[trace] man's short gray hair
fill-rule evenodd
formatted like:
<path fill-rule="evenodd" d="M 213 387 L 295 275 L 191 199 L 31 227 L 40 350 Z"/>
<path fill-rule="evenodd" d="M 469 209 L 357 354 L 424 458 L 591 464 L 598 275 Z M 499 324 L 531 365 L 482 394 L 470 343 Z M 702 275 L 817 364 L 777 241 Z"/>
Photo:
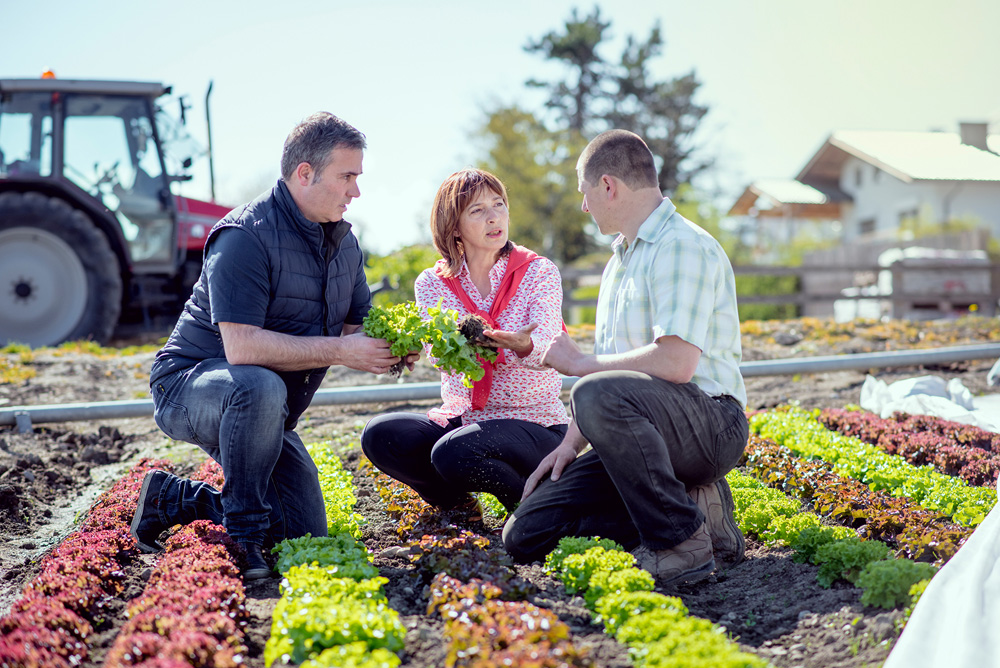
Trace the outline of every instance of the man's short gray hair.
<path fill-rule="evenodd" d="M 658 186 L 657 174 L 652 153 L 642 138 L 634 133 L 619 129 L 604 132 L 593 139 L 582 153 L 577 164 L 578 174 L 589 184 L 594 186 L 604 173 L 618 178 L 629 188 L 633 190 Z"/>
<path fill-rule="evenodd" d="M 330 161 L 332 149 L 345 148 L 363 150 L 367 147 L 365 135 L 351 125 L 329 112 L 317 112 L 304 119 L 290 132 L 285 141 L 281 161 L 282 179 L 289 181 L 298 165 L 304 162 L 310 164 L 314 171 L 314 183 Z"/>

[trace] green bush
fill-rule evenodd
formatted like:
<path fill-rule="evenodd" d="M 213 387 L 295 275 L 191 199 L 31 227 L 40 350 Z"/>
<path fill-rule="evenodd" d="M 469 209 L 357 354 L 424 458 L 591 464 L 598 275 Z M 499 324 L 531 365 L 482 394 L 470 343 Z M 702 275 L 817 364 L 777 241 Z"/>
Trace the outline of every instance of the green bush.
<path fill-rule="evenodd" d="M 779 320 L 792 319 L 799 316 L 797 304 L 792 304 L 742 303 L 739 298 L 745 296 L 793 295 L 800 291 L 799 280 L 797 276 L 773 276 L 757 274 L 742 274 L 735 276 L 738 308 L 740 321 L 753 320 Z"/>
<path fill-rule="evenodd" d="M 801 507 L 800 503 L 789 498 L 780 491 L 769 488 L 738 487 L 731 489 L 735 506 L 735 518 L 742 533 L 754 536 L 760 536 L 766 532 L 774 520 L 778 517 L 790 517 L 798 513 Z"/>
<path fill-rule="evenodd" d="M 371 578 L 377 576 L 379 571 L 369 563 L 368 552 L 362 543 L 349 534 L 344 533 L 326 537 L 312 537 L 308 535 L 293 539 L 286 539 L 271 549 L 273 553 L 279 555 L 276 566 L 277 571 L 284 574 L 294 566 L 303 565 L 313 565 L 323 568 L 331 575 L 342 578 Z"/>
<path fill-rule="evenodd" d="M 403 650 L 405 631 L 396 612 L 388 606 L 379 588 L 388 580 L 378 578 L 374 585 L 347 579 L 339 579 L 339 583 L 331 582 L 322 593 L 313 594 L 307 587 L 302 587 L 303 596 L 283 595 L 273 610 L 271 635 L 265 646 L 264 655 L 265 665 L 270 666 L 276 661 L 284 663 L 300 663 L 334 646 L 362 642 L 371 650 L 384 648 L 391 652 Z M 338 583 L 345 588 L 339 590 Z"/>
<path fill-rule="evenodd" d="M 559 577 L 562 581 L 567 592 L 571 594 L 586 590 L 589 586 L 591 578 L 597 571 L 614 571 L 633 567 L 635 563 L 635 557 L 627 552 L 616 550 L 608 550 L 603 547 L 598 546 L 589 549 L 582 554 L 570 554 L 563 561 Z"/>
<path fill-rule="evenodd" d="M 379 283 L 386 276 L 395 289 L 380 292 L 373 297 L 374 305 L 385 307 L 398 303 L 414 300 L 414 281 L 423 270 L 433 266 L 440 257 L 434 246 L 417 244 L 405 247 L 385 256 L 368 255 L 366 263 L 366 274 L 368 282 L 373 285 Z"/>
<path fill-rule="evenodd" d="M 685 617 L 672 623 L 668 621 L 662 630 L 663 635 L 655 640 L 637 643 L 630 647 L 629 654 L 635 664 L 647 668 L 767 668 L 768 662 L 760 657 L 740 651 L 737 645 L 730 641 L 723 631 L 706 620 L 693 617 Z M 635 624 L 637 633 L 641 633 L 644 614 L 632 619 L 619 631 L 623 636 Z"/>
<path fill-rule="evenodd" d="M 797 535 L 790 537 L 789 544 L 794 551 L 793 561 L 800 563 L 817 563 L 816 558 L 817 550 L 822 546 L 835 541 L 842 540 L 856 536 L 855 532 L 846 527 L 817 526 L 803 528 Z"/>
<path fill-rule="evenodd" d="M 655 580 L 649 572 L 635 567 L 630 567 L 612 571 L 599 570 L 590 577 L 587 589 L 584 593 L 585 604 L 589 609 L 594 610 L 597 601 L 608 594 L 636 591 L 652 591 L 655 587 Z"/>
<path fill-rule="evenodd" d="M 734 469 L 725 475 L 727 482 L 732 489 L 740 488 L 761 489 L 767 488 L 765 484 L 759 480 L 753 477 L 740 472 L 739 470 Z"/>
<path fill-rule="evenodd" d="M 615 639 L 624 644 L 646 643 L 655 641 L 677 631 L 677 623 L 688 616 L 684 606 L 679 607 L 661 607 L 630 616 L 621 623 L 614 634 Z M 697 619 L 697 623 L 710 630 L 712 626 L 705 620 Z"/>
<path fill-rule="evenodd" d="M 300 668 L 394 668 L 400 665 L 401 661 L 397 655 L 384 648 L 370 649 L 366 643 L 359 641 L 325 649 L 322 653 L 302 664 Z"/>
<path fill-rule="evenodd" d="M 822 527 L 819 517 L 813 513 L 799 513 L 788 517 L 778 517 L 773 520 L 767 530 L 760 534 L 760 538 L 769 545 L 790 545 L 804 529 Z"/>
<path fill-rule="evenodd" d="M 668 611 L 670 616 L 682 617 L 688 615 L 688 610 L 680 598 L 647 591 L 635 591 L 609 594 L 601 598 L 595 605 L 599 621 L 603 623 L 607 634 L 616 636 L 618 631 L 630 618 L 647 612 L 663 610 Z"/>

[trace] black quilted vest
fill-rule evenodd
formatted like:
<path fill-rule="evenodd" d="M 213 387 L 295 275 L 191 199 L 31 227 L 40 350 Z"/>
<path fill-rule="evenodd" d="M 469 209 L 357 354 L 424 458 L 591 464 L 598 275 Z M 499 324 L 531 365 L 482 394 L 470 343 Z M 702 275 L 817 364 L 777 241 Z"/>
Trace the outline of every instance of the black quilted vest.
<path fill-rule="evenodd" d="M 362 253 L 356 237 L 348 229 L 328 262 L 323 253 L 324 232 L 322 226 L 306 219 L 295 204 L 285 184 L 280 180 L 270 192 L 242 207 L 235 209 L 212 228 L 206 241 L 206 248 L 220 229 L 238 228 L 254 237 L 267 257 L 270 270 L 270 300 L 263 329 L 299 336 L 339 336 L 350 311 L 356 290 L 364 282 Z M 157 354 L 151 376 L 152 384 L 167 374 L 193 366 L 205 359 L 226 357 L 219 328 L 212 321 L 211 309 L 203 273 L 166 344 Z M 328 367 L 294 372 L 278 372 L 285 382 L 288 391 L 289 417 L 291 424 L 304 411 L 323 378 Z M 367 312 L 370 300 L 365 286 L 365 302 L 362 306 L 361 317 Z"/>

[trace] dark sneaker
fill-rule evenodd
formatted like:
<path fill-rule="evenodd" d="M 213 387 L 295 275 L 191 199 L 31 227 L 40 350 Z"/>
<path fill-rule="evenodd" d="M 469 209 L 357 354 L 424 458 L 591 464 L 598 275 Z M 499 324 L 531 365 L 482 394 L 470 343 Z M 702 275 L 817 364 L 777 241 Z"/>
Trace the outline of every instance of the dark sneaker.
<path fill-rule="evenodd" d="M 483 519 L 483 507 L 477 496 L 470 494 L 468 500 L 452 508 L 453 511 L 457 511 L 463 514 L 468 522 L 481 522 Z"/>
<path fill-rule="evenodd" d="M 141 486 L 136 509 L 130 527 L 130 532 L 142 552 L 149 553 L 155 553 L 163 550 L 163 546 L 158 541 L 159 536 L 172 525 L 161 521 L 158 510 L 159 494 L 163 484 L 169 474 L 164 471 L 155 469 L 147 472 Z"/>
<path fill-rule="evenodd" d="M 722 478 L 714 483 L 693 488 L 688 492 L 705 516 L 715 556 L 730 567 L 739 563 L 744 559 L 745 549 L 745 540 L 736 522 L 734 513 L 735 507 L 731 491 L 726 479 Z"/>
<path fill-rule="evenodd" d="M 711 539 L 704 522 L 693 535 L 682 543 L 672 548 L 660 550 L 652 550 L 642 545 L 631 552 L 636 558 L 636 565 L 652 574 L 664 585 L 696 582 L 709 576 L 715 569 L 715 561 L 713 556 Z"/>
<path fill-rule="evenodd" d="M 269 566 L 264 558 L 261 545 L 254 543 L 239 543 L 246 553 L 246 567 L 242 574 L 245 581 L 257 580 L 271 577 L 273 573 L 273 569 Z"/>

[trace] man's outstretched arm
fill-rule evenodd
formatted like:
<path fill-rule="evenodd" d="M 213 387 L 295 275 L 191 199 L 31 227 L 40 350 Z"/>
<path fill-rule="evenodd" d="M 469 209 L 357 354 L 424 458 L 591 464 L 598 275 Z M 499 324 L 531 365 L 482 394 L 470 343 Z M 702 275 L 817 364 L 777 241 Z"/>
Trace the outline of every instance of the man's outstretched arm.
<path fill-rule="evenodd" d="M 239 365 L 244 364 L 261 366 L 278 371 L 293 371 L 333 365 L 339 365 L 358 370 L 379 374 L 384 373 L 401 358 L 391 354 L 388 343 L 383 339 L 371 338 L 360 332 L 360 325 L 345 325 L 345 332 L 349 326 L 353 332 L 340 337 L 303 337 L 280 333 L 249 325 L 221 321 L 219 325 L 227 360 L 230 364 Z"/>
<path fill-rule="evenodd" d="M 662 379 L 677 383 L 689 383 L 694 374 L 701 356 L 701 349 L 676 336 L 664 336 L 649 344 L 624 353 L 608 354 L 584 354 L 569 335 L 563 331 L 553 340 L 543 358 L 543 364 L 554 368 L 564 375 L 583 376 L 600 371 L 615 370 L 625 370 L 640 371 Z"/>

